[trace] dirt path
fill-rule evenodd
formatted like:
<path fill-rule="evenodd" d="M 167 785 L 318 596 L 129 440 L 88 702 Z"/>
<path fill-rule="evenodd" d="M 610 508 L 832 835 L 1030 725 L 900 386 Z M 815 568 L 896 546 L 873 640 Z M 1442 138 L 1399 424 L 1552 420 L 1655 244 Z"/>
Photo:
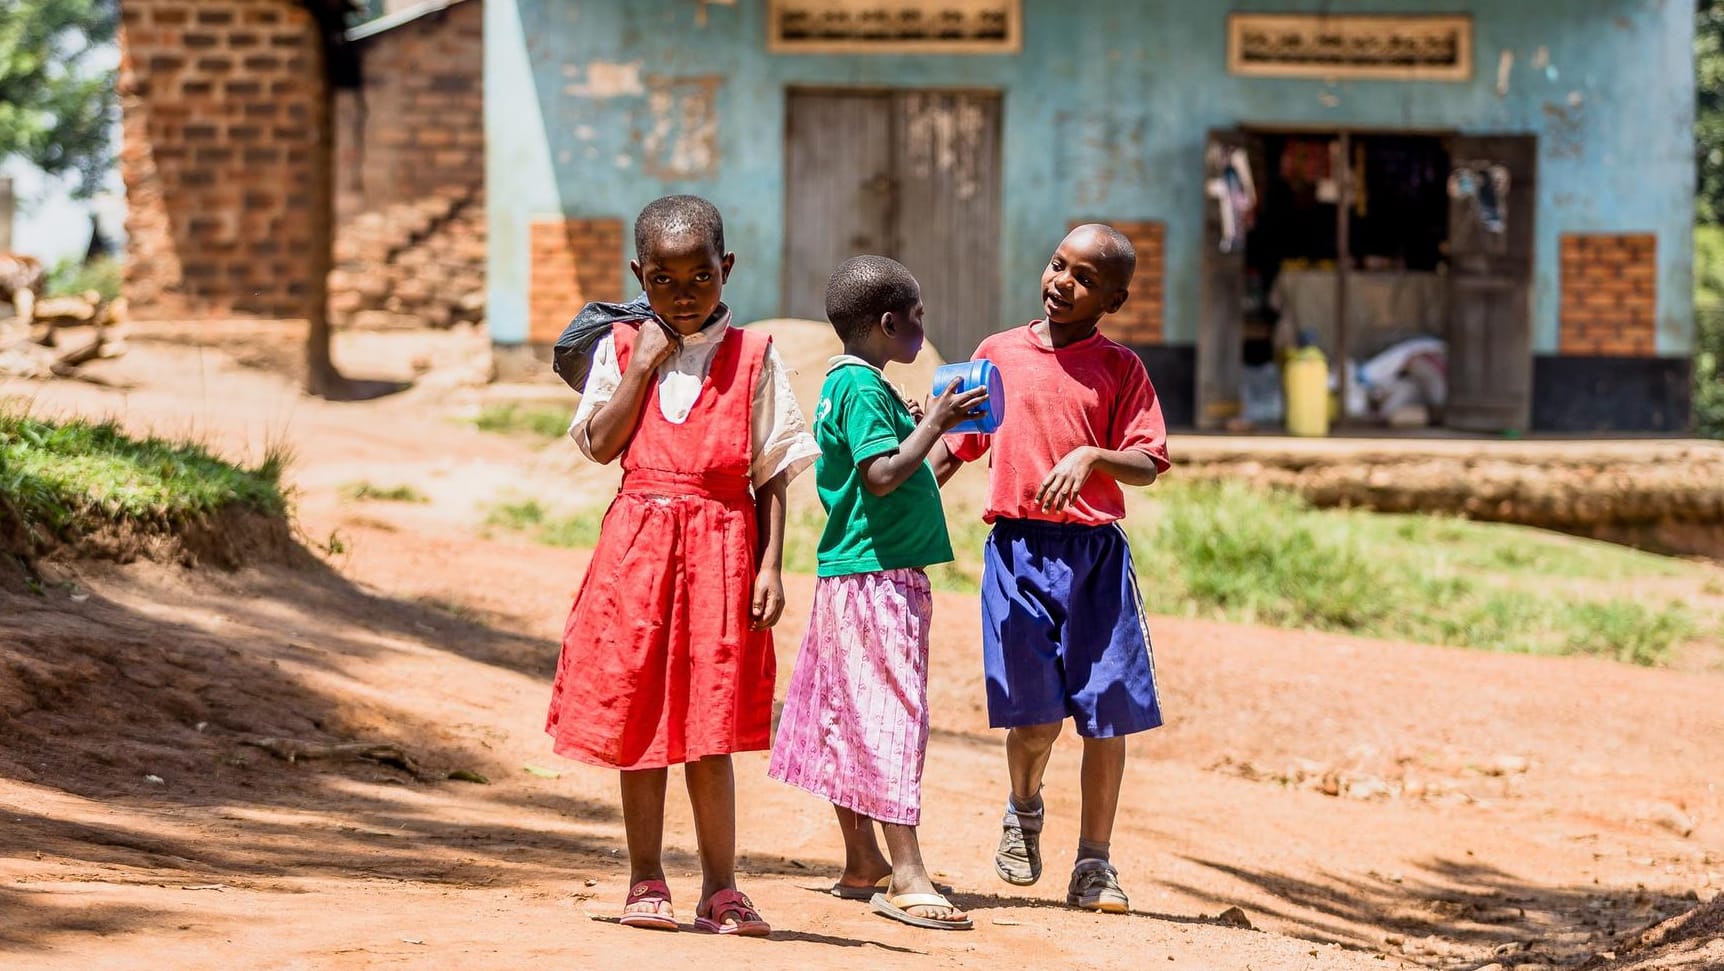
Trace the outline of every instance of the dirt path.
<path fill-rule="evenodd" d="M 343 539 L 331 567 L 195 574 L 152 566 L 52 566 L 46 597 L 0 584 L 0 962 L 23 968 L 315 968 L 689 965 L 733 958 L 766 967 L 1158 967 L 1256 969 L 1545 967 L 1577 963 L 1724 886 L 1724 677 L 1573 660 L 1493 655 L 1165 618 L 1153 621 L 1171 725 L 1136 740 L 1116 849 L 1137 913 L 1108 920 L 1057 906 L 1075 828 L 1076 744 L 1064 739 L 1050 773 L 1049 877 L 1025 893 L 999 883 L 989 863 L 1003 781 L 999 738 L 984 725 L 972 598 L 938 597 L 932 678 L 936 733 L 927 764 L 927 858 L 979 920 L 973 934 L 918 933 L 819 892 L 836 873 L 838 847 L 828 808 L 764 777 L 763 756 L 738 759 L 744 886 L 780 931 L 766 943 L 638 933 L 605 922 L 626 888 L 613 777 L 555 759 L 540 731 L 558 629 L 585 556 L 479 535 L 484 506 L 504 494 L 604 489 L 560 449 L 478 432 L 456 419 L 485 393 L 437 383 L 370 405 L 330 405 L 297 399 L 281 379 L 217 352 L 140 343 L 110 372 L 132 388 L 0 386 L 0 395 L 30 393 L 40 409 L 114 414 L 133 427 L 195 432 L 253 457 L 272 438 L 292 444 L 305 536 Z M 422 779 L 375 763 L 289 764 L 245 742 L 259 735 L 323 742 L 394 741 L 423 766 Z M 697 882 L 687 805 L 671 800 L 671 883 L 686 921 Z M 433 500 L 425 505 L 343 502 L 339 486 L 357 480 L 414 483 Z M 783 672 L 792 661 L 811 587 L 798 577 L 778 642 Z M 1237 905 L 1257 929 L 1231 928 L 1212 918 Z M 444 779 L 457 768 L 486 776 L 486 785 Z"/>

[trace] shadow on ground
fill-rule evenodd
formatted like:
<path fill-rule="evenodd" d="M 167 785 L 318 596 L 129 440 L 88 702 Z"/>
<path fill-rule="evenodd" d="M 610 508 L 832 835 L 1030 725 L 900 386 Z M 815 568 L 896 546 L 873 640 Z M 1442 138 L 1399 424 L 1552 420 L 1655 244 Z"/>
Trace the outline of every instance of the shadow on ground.
<path fill-rule="evenodd" d="M 1480 863 L 1438 858 L 1394 878 L 1298 877 L 1197 858 L 1190 861 L 1268 893 L 1284 906 L 1257 905 L 1258 912 L 1284 924 L 1291 933 L 1310 941 L 1401 953 L 1410 960 L 1435 966 L 1471 966 L 1493 960 L 1512 965 L 1534 963 L 1569 965 L 1615 947 L 1620 939 L 1695 906 L 1694 898 L 1595 886 L 1551 888 Z M 1213 899 L 1218 910 L 1232 904 L 1200 888 L 1176 884 L 1172 887 L 1199 899 Z M 1361 936 L 1357 928 L 1375 928 L 1370 938 Z"/>

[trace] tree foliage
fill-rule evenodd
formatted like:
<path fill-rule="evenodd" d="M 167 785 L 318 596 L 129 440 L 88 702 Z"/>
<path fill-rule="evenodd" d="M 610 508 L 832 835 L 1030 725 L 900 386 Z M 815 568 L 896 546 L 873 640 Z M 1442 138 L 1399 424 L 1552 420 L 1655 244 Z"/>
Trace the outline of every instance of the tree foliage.
<path fill-rule="evenodd" d="M 1724 0 L 1697 0 L 1695 47 L 1696 81 L 1696 156 L 1698 181 L 1697 212 L 1700 222 L 1714 225 L 1724 220 Z"/>
<path fill-rule="evenodd" d="M 78 175 L 81 195 L 96 192 L 113 163 L 111 129 L 118 115 L 114 69 L 95 66 L 98 51 L 113 41 L 118 23 L 118 0 L 0 0 L 0 159 L 22 157 L 50 175 Z"/>

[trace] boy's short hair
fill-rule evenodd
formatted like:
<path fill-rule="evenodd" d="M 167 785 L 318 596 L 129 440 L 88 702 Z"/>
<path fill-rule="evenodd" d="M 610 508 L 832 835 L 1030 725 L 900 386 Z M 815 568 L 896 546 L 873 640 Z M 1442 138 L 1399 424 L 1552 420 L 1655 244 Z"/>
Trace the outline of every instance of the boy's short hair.
<path fill-rule="evenodd" d="M 641 211 L 634 224 L 634 237 L 637 262 L 645 262 L 652 246 L 660 240 L 685 234 L 692 234 L 706 238 L 720 257 L 726 252 L 722 218 L 718 210 L 711 202 L 695 195 L 671 195 L 654 200 Z"/>
<path fill-rule="evenodd" d="M 1099 237 L 1101 242 L 1096 255 L 1097 267 L 1108 274 L 1118 288 L 1128 288 L 1135 274 L 1136 262 L 1135 248 L 1128 237 L 1112 227 L 1101 223 L 1091 223 L 1079 226 L 1073 232 L 1087 231 Z"/>
<path fill-rule="evenodd" d="M 846 342 L 863 336 L 888 312 L 907 312 L 920 298 L 919 284 L 907 268 L 893 259 L 875 255 L 862 255 L 847 260 L 834 271 L 829 279 L 825 300 L 826 315 L 840 338 Z"/>

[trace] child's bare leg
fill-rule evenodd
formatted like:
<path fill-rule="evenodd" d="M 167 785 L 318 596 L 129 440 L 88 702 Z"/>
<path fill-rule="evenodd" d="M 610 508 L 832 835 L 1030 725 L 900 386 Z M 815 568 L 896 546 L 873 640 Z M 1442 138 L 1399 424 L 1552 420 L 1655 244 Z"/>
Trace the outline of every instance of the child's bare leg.
<path fill-rule="evenodd" d="M 705 901 L 720 890 L 735 889 L 735 794 L 731 757 L 724 755 L 709 757 L 684 765 L 685 778 L 692 808 L 703 875 L 701 900 Z"/>
<path fill-rule="evenodd" d="M 932 894 L 937 892 L 922 859 L 916 827 L 882 822 L 881 825 L 892 860 L 892 878 L 889 894 L 893 896 L 905 894 Z M 967 920 L 967 915 L 957 908 L 916 905 L 904 909 L 917 917 L 956 922 Z"/>
<path fill-rule="evenodd" d="M 630 866 L 630 887 L 644 881 L 665 879 L 662 861 L 664 810 L 668 773 L 665 768 L 621 772 L 621 801 Z M 636 901 L 632 900 L 625 907 L 625 913 L 668 913 L 668 907 L 662 907 L 657 899 Z"/>
<path fill-rule="evenodd" d="M 1122 737 L 1100 739 L 1084 738 L 1081 778 L 1082 805 L 1079 840 L 1101 850 L 1100 859 L 1107 859 L 1106 853 L 1115 821 L 1126 761 L 1126 739 Z"/>
<path fill-rule="evenodd" d="M 1088 910 L 1111 913 L 1129 912 L 1129 898 L 1119 884 L 1117 871 L 1110 862 L 1110 844 L 1126 761 L 1126 746 L 1124 737 L 1102 739 L 1085 738 L 1081 774 L 1082 807 L 1076 860 L 1067 894 L 1067 904 Z"/>
<path fill-rule="evenodd" d="M 1006 743 L 1009 775 L 1014 799 L 1023 808 L 1039 807 L 1042 780 L 1055 742 L 1061 733 L 1063 721 L 1040 725 L 1016 727 L 1008 731 Z"/>
<path fill-rule="evenodd" d="M 844 870 L 838 882 L 846 886 L 872 888 L 880 879 L 894 873 L 894 867 L 880 850 L 873 819 L 835 805 L 834 808 L 844 840 L 846 861 Z"/>

